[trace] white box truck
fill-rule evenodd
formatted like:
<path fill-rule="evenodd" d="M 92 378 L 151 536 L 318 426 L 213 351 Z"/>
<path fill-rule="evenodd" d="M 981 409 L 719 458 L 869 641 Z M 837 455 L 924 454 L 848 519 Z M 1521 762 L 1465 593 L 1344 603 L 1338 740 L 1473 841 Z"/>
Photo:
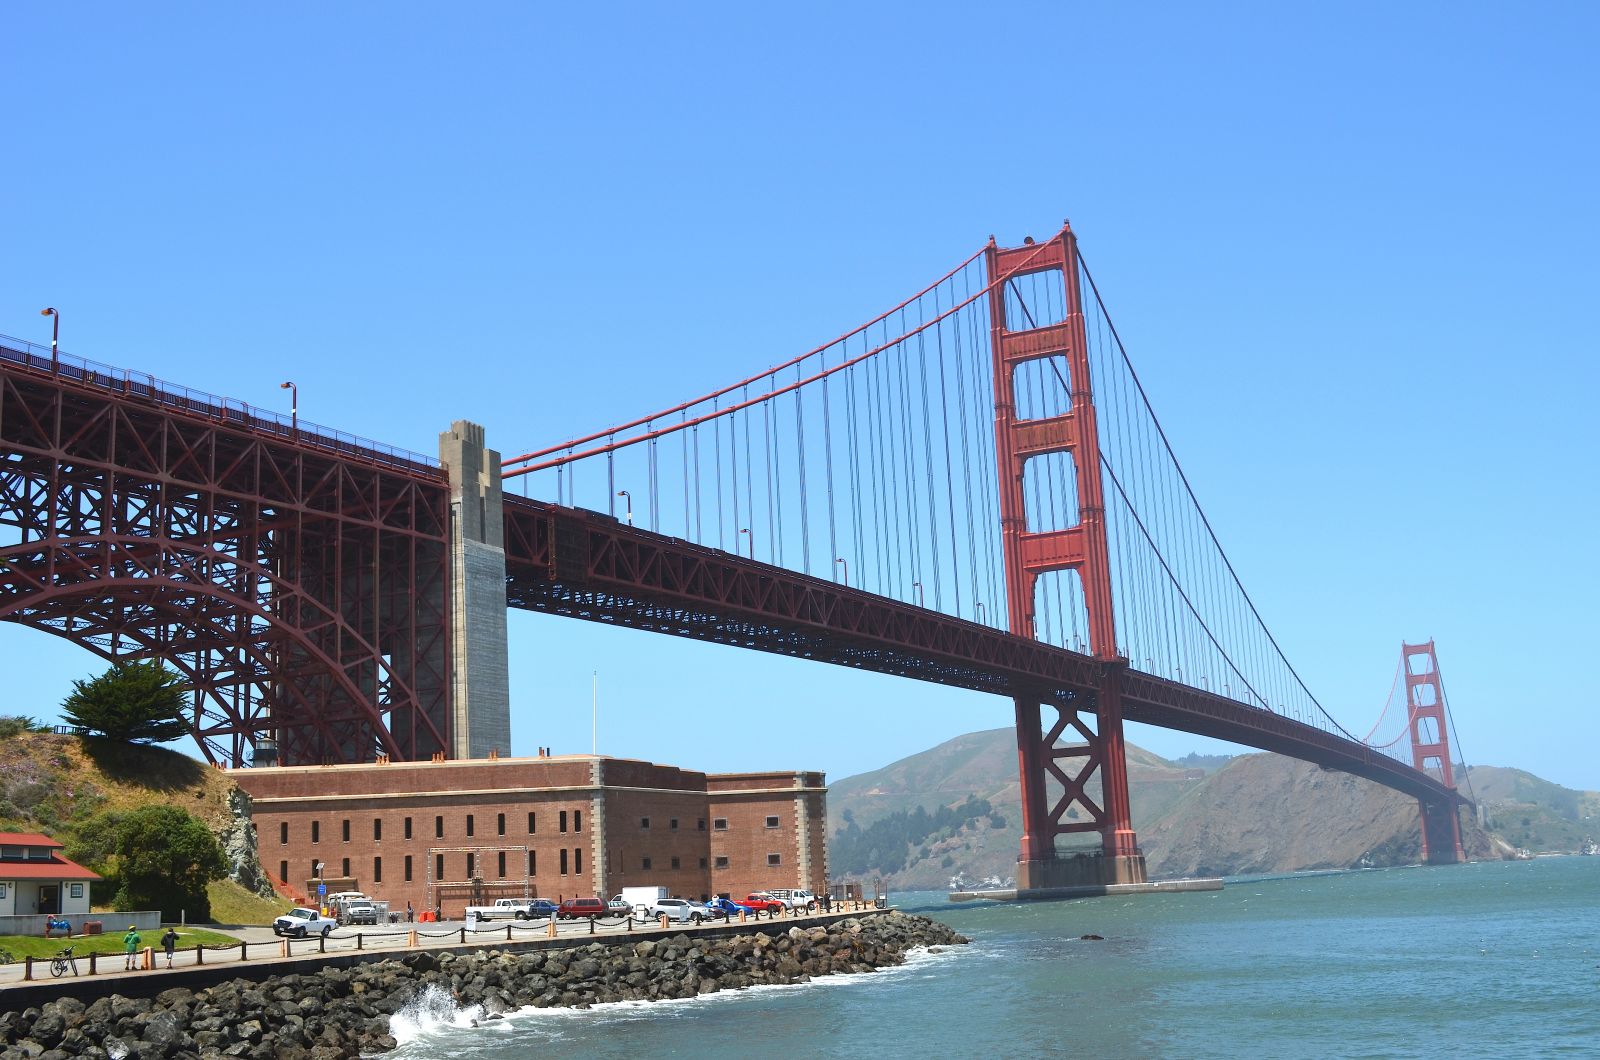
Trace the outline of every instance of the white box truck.
<path fill-rule="evenodd" d="M 664 886 L 637 886 L 633 887 L 624 887 L 617 898 L 629 905 L 633 916 L 640 918 L 647 918 L 652 915 L 652 911 L 656 903 L 663 899 L 670 897 L 670 890 Z"/>

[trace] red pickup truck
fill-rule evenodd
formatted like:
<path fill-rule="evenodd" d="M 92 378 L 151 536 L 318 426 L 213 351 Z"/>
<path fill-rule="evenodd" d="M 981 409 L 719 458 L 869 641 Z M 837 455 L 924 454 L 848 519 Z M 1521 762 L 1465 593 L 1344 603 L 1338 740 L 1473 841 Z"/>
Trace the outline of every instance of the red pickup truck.
<path fill-rule="evenodd" d="M 557 911 L 557 919 L 575 919 L 603 917 L 609 915 L 606 903 L 597 897 L 571 898 L 562 902 Z"/>
<path fill-rule="evenodd" d="M 762 893 L 751 893 L 743 900 L 736 903 L 750 909 L 762 912 L 784 912 L 787 908 L 784 903 Z"/>

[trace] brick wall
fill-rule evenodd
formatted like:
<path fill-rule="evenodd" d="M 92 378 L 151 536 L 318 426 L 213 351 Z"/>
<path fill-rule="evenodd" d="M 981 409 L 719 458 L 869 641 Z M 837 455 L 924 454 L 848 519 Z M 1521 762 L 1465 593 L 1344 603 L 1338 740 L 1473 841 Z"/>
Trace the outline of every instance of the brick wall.
<path fill-rule="evenodd" d="M 418 911 L 440 904 L 447 915 L 459 915 L 466 904 L 527 893 L 552 899 L 619 892 L 623 886 L 659 885 L 690 898 L 773 887 L 820 887 L 825 878 L 823 777 L 818 773 L 705 774 L 644 762 L 582 756 L 235 770 L 230 774 L 251 797 L 262 862 L 269 873 L 308 893 L 317 860 L 330 890 L 359 889 L 403 912 L 408 900 Z M 482 880 L 476 891 L 468 881 L 469 868 Z M 712 827 L 718 816 L 729 823 L 720 833 Z"/>

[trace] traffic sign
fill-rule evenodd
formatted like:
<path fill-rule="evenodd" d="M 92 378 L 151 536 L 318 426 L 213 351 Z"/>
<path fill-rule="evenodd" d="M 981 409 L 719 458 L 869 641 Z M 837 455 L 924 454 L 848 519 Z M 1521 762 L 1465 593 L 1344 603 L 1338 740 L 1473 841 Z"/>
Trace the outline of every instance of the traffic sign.
<path fill-rule="evenodd" d="M 326 883 L 319 883 L 317 889 L 319 897 L 325 896 L 327 892 Z"/>

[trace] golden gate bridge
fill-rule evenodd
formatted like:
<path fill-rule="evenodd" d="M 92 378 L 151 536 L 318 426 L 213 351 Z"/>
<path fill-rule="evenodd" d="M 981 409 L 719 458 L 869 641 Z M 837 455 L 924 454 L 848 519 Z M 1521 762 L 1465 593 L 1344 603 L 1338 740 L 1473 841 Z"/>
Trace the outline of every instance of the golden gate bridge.
<path fill-rule="evenodd" d="M 1143 881 L 1144 868 L 1128 806 L 1122 725 L 1128 719 L 1233 741 L 1363 776 L 1419 799 L 1425 860 L 1461 860 L 1461 838 L 1444 691 L 1432 643 L 1403 647 L 1404 709 L 1384 713 L 1402 731 L 1352 735 L 1305 685 L 1242 585 L 1152 407 L 1070 230 L 1004 249 L 993 241 L 897 306 L 826 344 L 705 395 L 501 461 L 473 423 L 454 424 L 436 460 L 14 339 L 0 345 L 0 618 L 61 634 L 110 659 L 161 658 L 192 684 L 191 731 L 210 760 L 240 766 L 271 750 L 285 763 L 476 756 L 509 745 L 504 613 L 507 606 L 763 650 L 1008 696 L 1016 713 L 1024 834 L 1017 882 L 1024 888 Z M 1087 851 L 1066 848 L 1074 834 L 1095 842 Z"/>

